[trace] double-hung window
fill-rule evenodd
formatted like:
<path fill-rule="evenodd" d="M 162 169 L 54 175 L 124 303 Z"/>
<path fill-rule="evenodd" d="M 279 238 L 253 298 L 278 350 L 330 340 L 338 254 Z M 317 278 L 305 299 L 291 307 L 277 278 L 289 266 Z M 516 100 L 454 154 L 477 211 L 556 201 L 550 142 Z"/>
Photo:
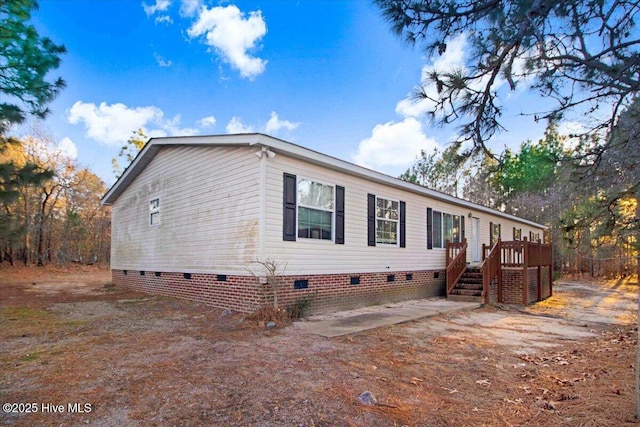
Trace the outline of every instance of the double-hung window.
<path fill-rule="evenodd" d="M 385 244 L 398 245 L 399 229 L 399 220 L 400 216 L 399 209 L 399 201 L 382 198 L 376 198 L 376 244 Z"/>
<path fill-rule="evenodd" d="M 432 245 L 433 248 L 445 248 L 447 239 L 448 240 L 453 243 L 460 243 L 464 239 L 463 235 L 464 221 L 462 216 L 436 211 L 432 211 L 431 227 L 432 227 L 431 233 Z"/>
<path fill-rule="evenodd" d="M 342 186 L 323 183 L 284 172 L 283 177 L 283 241 L 295 241 L 299 239 L 310 239 L 332 241 L 336 244 L 345 244 L 345 188 Z"/>
<path fill-rule="evenodd" d="M 335 200 L 334 186 L 317 182 L 304 178 L 298 178 L 297 187 L 298 214 L 297 219 L 297 234 L 298 238 L 304 238 L 324 240 L 333 240 L 333 224 Z"/>
<path fill-rule="evenodd" d="M 406 203 L 402 201 L 379 197 L 374 194 L 367 194 L 367 242 L 368 246 L 374 246 L 379 245 L 406 247 Z"/>
<path fill-rule="evenodd" d="M 158 226 L 161 222 L 160 199 L 161 198 L 152 198 L 149 203 L 149 226 Z"/>

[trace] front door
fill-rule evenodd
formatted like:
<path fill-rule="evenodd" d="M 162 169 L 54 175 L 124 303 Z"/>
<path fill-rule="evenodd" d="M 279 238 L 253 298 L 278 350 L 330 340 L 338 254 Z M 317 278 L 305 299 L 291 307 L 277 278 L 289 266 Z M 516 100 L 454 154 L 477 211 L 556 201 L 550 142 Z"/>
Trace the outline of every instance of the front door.
<path fill-rule="evenodd" d="M 473 262 L 481 262 L 480 232 L 480 219 L 473 217 L 471 221 L 472 228 L 471 245 L 472 258 Z"/>

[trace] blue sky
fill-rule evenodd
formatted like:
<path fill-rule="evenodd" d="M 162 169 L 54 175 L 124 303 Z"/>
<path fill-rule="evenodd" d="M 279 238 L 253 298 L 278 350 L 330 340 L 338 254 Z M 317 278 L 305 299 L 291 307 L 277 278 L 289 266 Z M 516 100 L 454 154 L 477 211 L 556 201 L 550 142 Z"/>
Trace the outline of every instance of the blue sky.
<path fill-rule="evenodd" d="M 432 128 L 424 114 L 428 105 L 413 104 L 409 98 L 425 69 L 462 64 L 465 45 L 464 36 L 452 41 L 445 56 L 428 60 L 419 48 L 408 46 L 392 33 L 376 7 L 369 1 L 251 1 L 213 2 L 173 0 L 111 1 L 42 0 L 32 19 L 40 33 L 67 47 L 62 66 L 51 75 L 64 77 L 68 85 L 50 106 L 52 112 L 43 126 L 53 139 L 109 185 L 115 181 L 111 161 L 132 132 L 141 127 L 151 136 L 261 132 L 395 176 L 405 171 L 422 149 L 443 148 L 455 135 L 455 128 Z M 528 138 L 538 139 L 545 128 L 517 118 L 530 102 L 527 91 L 515 91 L 507 101 L 513 104 L 504 117 L 509 130 L 490 143 L 499 152 L 505 145 L 516 146 Z"/>

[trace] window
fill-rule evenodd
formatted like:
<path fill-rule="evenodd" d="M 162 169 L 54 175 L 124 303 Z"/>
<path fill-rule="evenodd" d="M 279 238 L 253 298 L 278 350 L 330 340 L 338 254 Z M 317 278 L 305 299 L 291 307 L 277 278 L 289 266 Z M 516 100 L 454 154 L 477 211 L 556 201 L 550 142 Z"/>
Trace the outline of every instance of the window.
<path fill-rule="evenodd" d="M 539 239 L 540 241 L 540 234 L 538 233 L 530 232 L 529 235 L 530 236 L 529 239 L 531 242 L 537 242 Z"/>
<path fill-rule="evenodd" d="M 493 247 L 501 237 L 501 226 L 502 225 L 491 222 L 490 225 L 490 246 Z"/>
<path fill-rule="evenodd" d="M 435 211 L 433 211 L 431 220 L 432 228 L 432 247 L 437 248 L 445 248 L 447 239 L 448 240 L 453 243 L 460 243 L 463 239 L 462 233 L 463 225 L 463 220 L 461 216 L 452 214 Z"/>
<path fill-rule="evenodd" d="M 399 201 L 397 201 L 381 198 L 377 198 L 376 203 L 376 244 L 385 244 L 398 245 L 399 210 Z"/>
<path fill-rule="evenodd" d="M 284 172 L 283 177 L 283 241 L 295 241 L 299 238 L 323 240 L 333 240 L 335 244 L 345 244 L 345 188 L 338 185 L 329 185 L 302 178 L 298 179 L 296 175 Z"/>
<path fill-rule="evenodd" d="M 149 226 L 156 226 L 161 223 L 160 206 L 160 198 L 155 198 L 150 200 L 149 205 Z"/>
<path fill-rule="evenodd" d="M 513 230 L 513 240 L 520 241 L 518 240 L 522 240 L 522 230 L 523 229 L 514 227 Z"/>
<path fill-rule="evenodd" d="M 367 194 L 367 242 L 368 246 L 376 246 L 377 244 L 398 246 L 401 248 L 406 248 L 406 202 L 393 200 L 378 197 L 374 194 Z"/>
<path fill-rule="evenodd" d="M 333 186 L 312 181 L 308 179 L 300 178 L 297 183 L 298 218 L 297 235 L 300 238 L 304 238 L 326 240 L 332 240 L 333 236 L 334 188 Z"/>

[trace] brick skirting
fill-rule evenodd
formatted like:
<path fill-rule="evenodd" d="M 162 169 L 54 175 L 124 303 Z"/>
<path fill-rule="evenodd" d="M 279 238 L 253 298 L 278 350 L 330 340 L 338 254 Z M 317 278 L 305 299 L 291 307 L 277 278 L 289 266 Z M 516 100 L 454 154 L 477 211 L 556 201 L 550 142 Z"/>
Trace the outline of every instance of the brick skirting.
<path fill-rule="evenodd" d="M 309 313 L 328 313 L 336 311 L 404 300 L 441 296 L 445 295 L 445 271 L 440 271 L 416 271 L 373 273 L 313 275 L 303 276 L 283 276 L 279 294 L 279 307 L 284 308 L 306 298 L 310 301 Z M 264 305 L 272 305 L 273 295 L 268 285 L 259 283 L 259 279 L 252 276 L 243 276 L 191 273 L 177 273 L 125 270 L 112 270 L 113 284 L 148 293 L 199 301 L 218 308 L 226 308 L 240 312 L 249 313 Z"/>

